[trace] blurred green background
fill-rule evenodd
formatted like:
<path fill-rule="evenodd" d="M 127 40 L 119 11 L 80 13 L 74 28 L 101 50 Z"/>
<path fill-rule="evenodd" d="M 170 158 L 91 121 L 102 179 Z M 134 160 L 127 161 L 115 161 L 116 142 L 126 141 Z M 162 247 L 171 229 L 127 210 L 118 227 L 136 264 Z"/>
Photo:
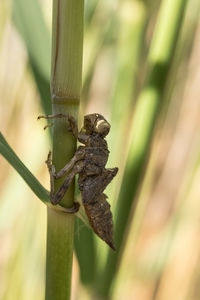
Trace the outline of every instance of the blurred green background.
<path fill-rule="evenodd" d="M 200 74 L 200 4 L 198 0 L 190 0 L 187 5 L 175 52 L 170 63 L 170 71 L 161 100 L 161 105 L 151 145 L 148 163 L 142 176 L 135 198 L 139 205 L 132 207 L 134 218 L 130 218 L 119 269 L 113 284 L 113 299 L 166 300 L 193 300 L 200 299 L 200 236 L 200 94 L 199 90 Z M 103 114 L 111 123 L 111 132 L 108 141 L 111 154 L 109 166 L 121 168 L 119 174 L 107 190 L 114 214 L 128 150 L 131 122 L 136 104 L 147 76 L 148 67 L 147 56 L 152 44 L 152 37 L 160 7 L 160 1 L 111 0 L 107 1 L 87 0 L 85 6 L 85 24 L 83 70 L 83 87 L 80 111 L 80 125 L 84 114 L 95 112 Z M 37 121 L 37 116 L 43 113 L 50 113 L 51 109 L 49 104 L 50 44 L 52 1 L 42 0 L 38 1 L 26 0 L 0 0 L 0 130 L 21 159 L 47 189 L 49 185 L 49 179 L 44 161 L 50 148 L 50 134 L 42 129 L 45 124 Z M 5 300 L 44 299 L 44 284 L 46 229 L 46 209 L 4 158 L 0 157 L 0 299 Z M 91 287 L 81 284 L 79 265 L 75 254 L 74 257 L 72 287 L 72 299 L 97 299 L 90 294 Z M 106 261 L 107 246 L 94 236 L 98 270 L 102 269 Z M 76 225 L 76 239 L 80 241 L 84 225 Z M 171 19 L 166 20 L 170 27 Z"/>

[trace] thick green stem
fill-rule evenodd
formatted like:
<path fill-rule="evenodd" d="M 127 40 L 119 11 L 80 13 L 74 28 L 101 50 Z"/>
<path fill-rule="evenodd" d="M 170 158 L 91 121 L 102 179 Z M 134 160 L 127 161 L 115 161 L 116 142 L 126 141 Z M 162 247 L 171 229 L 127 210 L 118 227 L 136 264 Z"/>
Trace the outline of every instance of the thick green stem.
<path fill-rule="evenodd" d="M 52 61 L 51 84 L 51 90 L 54 103 L 68 102 L 72 100 L 79 102 L 81 88 L 82 68 L 83 31 L 83 20 L 84 0 L 53 0 L 53 20 Z"/>
<path fill-rule="evenodd" d="M 45 299 L 70 299 L 71 279 L 71 274 L 73 250 L 73 238 L 74 216 L 66 216 L 66 213 L 58 212 L 54 209 L 48 208 L 48 216 L 47 239 L 47 246 L 48 244 L 47 253 L 46 280 L 46 295 Z"/>
<path fill-rule="evenodd" d="M 53 114 L 59 113 L 73 115 L 77 120 L 81 86 L 82 62 L 83 34 L 83 22 L 84 0 L 53 0 L 53 24 L 52 47 L 52 61 L 51 82 L 52 108 Z M 59 213 L 48 207 L 47 244 L 46 281 L 46 300 L 62 300 L 70 299 L 71 276 L 74 233 L 74 216 L 69 214 Z M 58 171 L 72 158 L 76 148 L 76 140 L 67 129 L 68 125 L 66 119 L 55 119 L 53 129 L 53 163 Z M 62 205 L 66 207 L 72 207 L 74 199 L 74 182 L 62 200 Z M 55 191 L 59 188 L 64 179 L 55 180 Z"/>

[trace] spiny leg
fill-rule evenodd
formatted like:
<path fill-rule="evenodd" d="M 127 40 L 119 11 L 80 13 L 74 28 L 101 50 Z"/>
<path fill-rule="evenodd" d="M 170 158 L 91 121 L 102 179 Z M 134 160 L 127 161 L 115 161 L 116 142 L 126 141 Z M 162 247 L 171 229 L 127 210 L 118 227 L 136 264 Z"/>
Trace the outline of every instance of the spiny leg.
<path fill-rule="evenodd" d="M 47 119 L 49 119 L 64 118 L 68 119 L 69 125 L 68 131 L 73 132 L 71 133 L 75 136 L 74 137 L 78 138 L 78 128 L 77 123 L 73 116 L 68 116 L 70 115 L 59 113 L 61 114 L 49 115 L 45 116 L 41 115 L 43 116 L 38 116 L 38 120 L 42 118 Z M 53 125 L 48 125 L 43 129 L 47 129 L 45 128 L 49 127 Z"/>
<path fill-rule="evenodd" d="M 50 177 L 50 197 L 51 203 L 55 205 L 59 203 L 62 199 L 67 191 L 72 181 L 76 174 L 80 172 L 82 170 L 83 166 L 82 164 L 77 165 L 73 168 L 71 173 L 67 176 L 65 180 L 61 186 L 55 194 L 54 182 L 54 178 L 58 179 L 59 178 L 63 177 L 63 174 L 56 173 L 54 165 L 52 165 L 51 154 L 51 152 L 49 152 L 46 162 L 49 171 Z M 73 164 L 68 163 L 61 171 L 65 168 L 64 172 L 65 171 L 68 171 L 66 167 L 67 165 L 70 166 L 71 169 L 72 165 Z"/>
<path fill-rule="evenodd" d="M 85 155 L 85 153 L 82 149 L 82 151 L 76 151 L 74 156 L 72 158 L 60 171 L 56 172 L 55 167 L 52 163 L 51 154 L 51 150 L 49 153 L 46 161 L 47 167 L 48 167 L 49 171 L 53 177 L 53 178 L 58 179 L 63 177 L 68 171 L 74 167 L 75 163 L 83 159 Z"/>
<path fill-rule="evenodd" d="M 56 114 L 56 115 L 38 116 L 38 119 L 44 118 L 47 119 L 62 118 L 66 118 L 68 119 L 69 127 L 66 129 L 70 132 L 72 132 L 72 133 L 76 139 L 78 139 L 81 143 L 85 144 L 86 141 L 88 137 L 86 134 L 82 132 L 78 132 L 78 127 L 77 122 L 73 116 L 71 116 L 64 114 Z M 51 125 L 47 125 L 43 128 L 45 129 L 52 126 L 52 124 Z"/>
<path fill-rule="evenodd" d="M 74 117 L 73 116 L 69 116 L 68 118 L 69 126 L 68 131 L 71 131 L 75 138 L 78 139 L 78 133 L 79 135 L 78 130 L 78 126 L 76 121 Z"/>
<path fill-rule="evenodd" d="M 55 166 L 53 164 L 52 166 L 51 151 L 49 151 L 48 156 L 46 162 L 49 171 L 50 177 L 50 197 L 51 203 L 55 205 L 56 204 L 60 202 L 67 190 L 73 178 L 73 176 L 71 180 L 71 177 L 67 176 L 67 177 L 62 185 L 55 195 L 54 179 L 56 178 L 57 179 L 63 177 L 64 174 L 60 174 L 63 176 L 57 176 L 57 174 L 55 170 Z"/>
<path fill-rule="evenodd" d="M 64 114 L 58 114 L 54 115 L 50 115 L 44 116 L 45 115 L 38 116 L 38 118 L 36 119 L 40 120 L 41 118 L 48 119 L 61 118 L 66 117 L 64 118 L 68 118 L 68 116 Z M 44 125 L 44 130 L 46 130 L 48 128 L 53 126 L 53 123 L 51 123 L 47 124 L 45 127 Z"/>
<path fill-rule="evenodd" d="M 50 123 L 46 125 L 46 127 L 45 125 L 43 129 L 46 130 L 48 128 L 53 126 L 53 123 Z"/>
<path fill-rule="evenodd" d="M 71 174 L 67 176 L 67 177 L 55 195 L 54 178 L 60 178 L 55 176 L 55 174 L 56 174 L 54 165 L 52 165 L 51 154 L 51 150 L 48 154 L 48 156 L 46 162 L 49 171 L 50 177 L 50 197 L 51 203 L 55 205 L 59 203 L 65 194 L 73 178 L 73 176 L 71 179 Z"/>
<path fill-rule="evenodd" d="M 62 113 L 58 114 L 52 115 L 43 116 L 45 115 L 38 116 L 37 120 L 38 118 L 38 120 L 42 118 L 48 119 L 63 118 L 68 118 L 70 117 L 66 114 L 60 114 Z"/>
<path fill-rule="evenodd" d="M 84 159 L 85 153 L 84 151 L 76 151 L 75 154 L 69 162 L 70 163 L 68 163 L 59 171 L 54 173 L 54 178 L 58 179 L 59 178 L 63 177 L 68 171 L 74 167 L 75 163 L 76 163 L 81 160 Z"/>
<path fill-rule="evenodd" d="M 54 204 L 58 204 L 62 199 L 66 193 L 72 181 L 76 174 L 82 172 L 84 165 L 84 163 L 76 163 L 70 174 L 68 175 L 63 183 L 56 193 L 52 198 L 52 203 Z"/>
<path fill-rule="evenodd" d="M 76 174 L 76 173 L 73 172 L 73 169 L 72 172 L 68 175 L 63 183 L 56 193 L 57 194 L 52 194 L 51 192 L 51 200 L 52 204 L 56 205 L 57 204 L 60 202 L 66 193 L 73 179 Z"/>

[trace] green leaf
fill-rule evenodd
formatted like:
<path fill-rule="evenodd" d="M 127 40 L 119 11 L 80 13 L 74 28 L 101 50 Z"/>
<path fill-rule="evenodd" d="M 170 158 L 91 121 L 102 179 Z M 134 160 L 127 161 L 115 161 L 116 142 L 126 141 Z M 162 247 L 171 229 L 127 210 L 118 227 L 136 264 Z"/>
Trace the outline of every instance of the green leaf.
<path fill-rule="evenodd" d="M 96 269 L 96 256 L 95 245 L 94 234 L 91 228 L 85 224 L 82 220 L 79 215 L 76 215 L 80 218 L 76 218 L 75 227 L 75 241 L 74 239 L 76 253 L 80 268 L 80 275 L 82 283 L 86 285 L 92 284 L 94 280 L 94 276 Z"/>
<path fill-rule="evenodd" d="M 22 162 L 15 153 L 9 145 L 1 133 L 0 134 L 0 152 L 5 159 L 13 166 L 18 173 L 24 180 L 40 200 L 46 204 L 50 204 L 49 195 L 49 193 L 39 182 L 29 170 Z"/>
<path fill-rule="evenodd" d="M 138 97 L 132 123 L 130 130 L 130 139 L 131 141 L 127 160 L 116 209 L 116 216 L 115 239 L 117 251 L 115 253 L 109 250 L 105 270 L 102 275 L 102 280 L 98 282 L 100 295 L 107 296 L 111 293 L 112 287 L 112 282 L 117 272 L 122 255 L 125 239 L 125 232 L 127 236 L 131 217 L 133 216 L 132 208 L 136 203 L 137 195 L 143 179 L 145 169 L 150 151 L 155 125 L 159 115 L 159 110 L 163 103 L 162 98 L 164 90 L 168 77 L 169 69 L 171 65 L 175 48 L 176 47 L 180 31 L 187 2 L 187 0 L 163 0 L 161 6 L 148 57 L 148 69 L 146 73 L 145 83 L 143 89 Z"/>
<path fill-rule="evenodd" d="M 23 40 L 25 44 L 27 51 L 30 63 L 33 73 L 41 98 L 41 103 L 44 110 L 45 114 L 51 114 L 50 90 L 49 86 L 50 68 L 50 51 L 51 47 L 50 40 L 50 34 L 46 25 L 44 19 L 41 8 L 37 0 L 13 0 L 13 19 L 15 26 Z"/>

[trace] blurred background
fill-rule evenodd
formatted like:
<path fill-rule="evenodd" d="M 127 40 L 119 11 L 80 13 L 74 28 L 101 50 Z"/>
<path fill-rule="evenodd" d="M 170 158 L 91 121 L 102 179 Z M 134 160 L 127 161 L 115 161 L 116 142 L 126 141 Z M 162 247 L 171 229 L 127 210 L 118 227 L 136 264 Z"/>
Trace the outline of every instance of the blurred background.
<path fill-rule="evenodd" d="M 189 0 L 175 53 L 171 65 L 152 142 L 149 157 L 137 196 L 137 205 L 134 209 L 134 218 L 130 220 L 129 231 L 117 275 L 113 285 L 113 299 L 164 300 L 195 300 L 200 298 L 200 165 L 200 21 L 199 17 L 200 5 L 199 0 Z M 147 67 L 147 58 L 160 6 L 160 1 L 112 0 L 107 1 L 87 0 L 85 6 L 85 25 L 82 100 L 80 110 L 80 124 L 84 113 L 100 112 L 112 123 L 112 130 L 108 138 L 109 148 L 112 154 L 109 162 L 109 166 L 121 168 L 118 177 L 111 185 L 108 192 L 113 211 L 122 178 L 128 147 L 129 128 L 138 96 L 143 86 Z M 43 131 L 44 122 L 37 121 L 37 116 L 49 111 L 49 104 L 50 43 L 52 4 L 50 0 L 31 1 L 15 0 L 0 0 L 0 130 L 8 142 L 25 164 L 47 189 L 49 186 L 49 179 L 45 164 L 46 156 L 51 146 L 49 131 Z M 21 299 L 19 300 L 44 299 L 46 224 L 46 209 L 7 161 L 1 155 L 0 165 L 0 299 L 5 300 Z M 79 265 L 74 254 L 72 289 L 72 299 L 90 300 L 89 289 L 81 283 Z M 100 254 L 101 245 L 96 241 L 98 264 L 103 259 Z M 82 228 L 77 227 L 76 234 L 81 235 Z"/>

